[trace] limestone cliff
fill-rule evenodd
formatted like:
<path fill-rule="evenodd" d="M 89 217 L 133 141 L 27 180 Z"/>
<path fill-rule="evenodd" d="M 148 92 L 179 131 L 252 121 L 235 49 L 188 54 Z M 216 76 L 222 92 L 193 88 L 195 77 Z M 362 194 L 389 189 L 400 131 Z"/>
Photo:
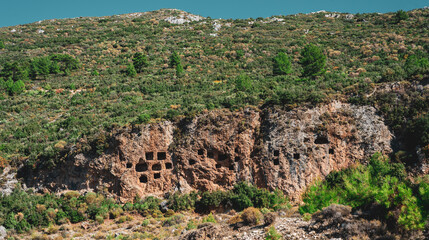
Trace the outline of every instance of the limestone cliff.
<path fill-rule="evenodd" d="M 122 200 L 129 200 L 136 196 L 158 195 L 177 190 L 181 191 L 227 189 L 239 181 L 247 181 L 271 189 L 280 189 L 296 201 L 309 184 L 318 178 L 323 178 L 332 171 L 348 167 L 358 162 L 364 162 L 375 152 L 389 153 L 392 136 L 380 117 L 376 115 L 374 108 L 355 106 L 338 102 L 312 108 L 300 108 L 289 111 L 271 108 L 262 110 L 251 108 L 233 112 L 226 110 L 207 111 L 192 119 L 178 123 L 164 122 L 142 126 L 139 130 L 124 129 L 113 135 L 113 145 L 98 157 L 81 153 L 72 155 L 65 164 L 53 170 L 29 173 L 25 180 L 27 185 L 41 189 L 45 188 L 58 191 L 65 190 L 91 190 L 106 191 L 117 196 Z"/>

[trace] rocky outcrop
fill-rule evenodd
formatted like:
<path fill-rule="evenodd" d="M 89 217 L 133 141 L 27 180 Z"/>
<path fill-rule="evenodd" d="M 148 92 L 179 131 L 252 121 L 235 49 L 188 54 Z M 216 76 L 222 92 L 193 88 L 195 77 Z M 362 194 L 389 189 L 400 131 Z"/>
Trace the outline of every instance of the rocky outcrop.
<path fill-rule="evenodd" d="M 276 110 L 267 110 L 264 117 L 265 121 L 262 126 L 263 147 L 257 158 L 262 171 L 263 180 L 269 189 L 283 189 L 289 196 L 296 197 L 311 183 L 317 179 L 326 176 L 332 171 L 349 167 L 358 162 L 364 162 L 375 152 L 387 153 L 391 151 L 390 146 L 391 134 L 379 117 L 375 113 L 375 109 L 370 107 L 358 107 L 336 102 L 331 104 L 311 109 L 298 109 L 287 112 Z"/>
<path fill-rule="evenodd" d="M 3 169 L 0 175 L 0 196 L 5 196 L 10 195 L 18 182 L 16 179 L 16 173 L 12 172 L 10 167 L 5 167 L 7 168 Z"/>
<path fill-rule="evenodd" d="M 247 181 L 271 189 L 280 189 L 289 195 L 292 199 L 297 200 L 306 187 L 318 178 L 323 178 L 332 171 L 348 167 L 358 162 L 365 162 L 374 152 L 390 153 L 391 134 L 380 117 L 375 114 L 375 109 L 370 107 L 359 107 L 337 102 L 313 108 L 300 108 L 289 111 L 271 108 L 263 110 L 248 108 L 240 111 L 218 110 L 205 112 L 194 118 L 175 124 L 168 122 L 146 125 L 137 130 L 124 129 L 115 134 L 109 149 L 99 156 L 81 153 L 73 155 L 57 169 L 30 173 L 25 179 L 28 186 L 53 190 L 95 190 L 108 192 L 117 196 L 122 200 L 129 200 L 137 196 L 158 195 L 177 190 L 182 191 L 228 189 L 239 181 Z"/>

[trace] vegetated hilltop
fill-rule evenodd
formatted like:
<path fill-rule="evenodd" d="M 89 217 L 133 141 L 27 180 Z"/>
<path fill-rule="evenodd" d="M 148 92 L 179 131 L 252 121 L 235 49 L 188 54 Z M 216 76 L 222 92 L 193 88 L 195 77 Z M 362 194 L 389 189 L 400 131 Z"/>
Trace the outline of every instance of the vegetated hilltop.
<path fill-rule="evenodd" d="M 1 221 L 9 228 L 27 230 L 34 226 L 45 226 L 51 223 L 78 222 L 89 219 L 101 222 L 110 216 L 116 219 L 118 211 L 135 211 L 160 218 L 161 200 L 137 198 L 143 194 L 165 194 L 179 189 L 185 194 L 170 196 L 168 208 L 176 210 L 233 208 L 239 211 L 251 206 L 278 209 L 280 196 L 242 185 L 232 186 L 243 180 L 271 190 L 280 189 L 294 200 L 306 203 L 300 209 L 301 214 L 311 214 L 333 203 L 347 204 L 360 211 L 356 216 L 373 216 L 372 209 L 379 209 L 376 216 L 384 222 L 378 226 L 377 234 L 384 235 L 386 229 L 399 232 L 424 228 L 428 214 L 429 184 L 427 179 L 429 147 L 429 37 L 428 24 L 429 8 L 385 14 L 350 14 L 322 12 L 265 18 L 228 20 L 204 18 L 173 9 L 106 17 L 51 20 L 0 29 L 0 168 L 9 165 L 19 169 L 19 175 L 27 185 L 40 190 L 95 190 L 129 200 L 135 197 L 136 206 L 120 205 L 91 194 L 91 201 L 75 192 L 59 197 L 27 195 L 18 189 L 8 198 L 2 198 Z M 377 151 L 390 155 L 392 164 L 380 155 L 370 156 Z M 349 221 L 352 217 L 348 209 L 342 218 L 333 221 Z M 30 209 L 21 215 L 17 214 L 27 203 Z M 35 201 L 52 209 L 35 208 Z M 192 190 L 210 191 L 220 189 L 225 191 L 191 193 Z M 246 222 L 244 213 L 234 220 Z M 325 177 L 326 181 L 313 184 L 314 180 Z M 365 222 L 370 230 L 372 222 Z"/>
<path fill-rule="evenodd" d="M 427 90 L 411 87 L 414 81 L 425 83 L 428 45 L 427 19 L 428 9 L 418 9 L 408 13 L 409 18 L 398 22 L 393 14 L 364 14 L 356 15 L 319 13 L 272 17 L 267 19 L 223 20 L 207 19 L 181 24 L 172 24 L 164 20 L 189 14 L 174 10 L 161 10 L 147 13 L 131 14 L 100 18 L 81 18 L 58 20 L 48 20 L 20 26 L 1 28 L 0 38 L 4 44 L 0 57 L 1 74 L 5 82 L 12 74 L 5 71 L 6 64 L 17 64 L 10 68 L 15 82 L 21 79 L 25 84 L 25 91 L 19 94 L 3 90 L 1 97 L 1 156 L 17 166 L 22 162 L 33 164 L 39 161 L 45 161 L 54 166 L 59 151 L 69 144 L 73 145 L 80 138 L 95 139 L 98 134 L 117 125 L 122 126 L 140 122 L 147 117 L 154 120 L 163 118 L 173 119 L 179 116 L 190 116 L 204 109 L 225 108 L 236 109 L 246 105 L 276 104 L 289 107 L 330 101 L 335 99 L 362 104 L 376 105 L 392 129 L 401 133 L 414 120 L 425 115 L 428 108 Z M 317 44 L 327 58 L 325 74 L 314 78 L 302 76 L 301 51 L 309 43 Z M 36 71 L 30 74 L 30 63 L 44 57 L 58 58 L 54 54 L 68 54 L 69 58 L 56 60 L 53 71 Z M 273 58 L 280 52 L 285 52 L 291 59 L 291 74 L 273 76 Z M 136 53 L 141 53 L 147 57 L 147 65 L 134 77 L 127 76 L 124 72 Z M 170 65 L 170 57 L 175 50 L 180 55 L 183 71 L 177 76 L 175 67 Z M 375 91 L 391 86 L 386 82 L 394 82 L 398 87 L 392 86 L 398 92 L 386 91 Z"/>

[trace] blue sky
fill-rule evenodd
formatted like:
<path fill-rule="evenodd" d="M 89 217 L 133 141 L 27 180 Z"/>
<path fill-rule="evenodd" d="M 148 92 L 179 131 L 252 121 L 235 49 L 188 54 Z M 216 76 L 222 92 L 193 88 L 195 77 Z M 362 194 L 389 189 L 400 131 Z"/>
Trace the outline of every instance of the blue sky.
<path fill-rule="evenodd" d="M 176 8 L 207 17 L 218 18 L 233 18 L 266 17 L 274 15 L 285 15 L 299 13 L 306 13 L 321 10 L 335 11 L 355 13 L 372 12 L 392 12 L 400 9 L 407 10 L 429 6 L 429 0 L 292 0 L 248 0 L 244 1 L 240 0 L 213 0 L 209 1 L 201 0 L 153 0 L 149 1 L 145 0 L 1 0 L 0 7 L 0 27 L 18 25 L 47 19 L 62 18 L 68 18 L 84 16 L 104 16 L 128 13 L 150 11 L 162 8 Z"/>

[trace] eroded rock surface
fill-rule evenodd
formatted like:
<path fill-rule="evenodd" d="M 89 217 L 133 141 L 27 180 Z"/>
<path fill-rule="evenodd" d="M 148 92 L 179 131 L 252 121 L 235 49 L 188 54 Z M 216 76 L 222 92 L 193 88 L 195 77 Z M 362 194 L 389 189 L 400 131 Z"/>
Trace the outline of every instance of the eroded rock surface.
<path fill-rule="evenodd" d="M 227 189 L 239 181 L 247 181 L 262 187 L 282 190 L 295 200 L 299 200 L 300 194 L 316 179 L 324 177 L 332 171 L 348 167 L 358 162 L 365 162 L 374 152 L 390 153 L 391 134 L 380 117 L 375 114 L 375 109 L 370 107 L 359 107 L 337 102 L 309 109 L 301 108 L 288 111 L 277 109 L 269 109 L 261 110 L 249 108 L 240 111 L 216 110 L 203 113 L 188 122 L 184 121 L 176 124 L 165 122 L 143 126 L 138 130 L 123 129 L 114 135 L 109 149 L 99 156 L 80 153 L 72 155 L 66 162 L 56 169 L 31 173 L 25 179 L 28 186 L 53 190 L 90 190 L 107 191 L 117 196 L 122 200 L 132 200 L 135 196 L 158 195 L 177 190 L 181 191 Z"/>
<path fill-rule="evenodd" d="M 262 126 L 263 148 L 255 159 L 261 166 L 262 174 L 264 181 L 270 189 L 281 189 L 293 197 L 298 196 L 310 184 L 317 179 L 328 175 L 331 171 L 346 168 L 358 162 L 363 162 L 376 152 L 380 152 L 386 154 L 390 152 L 391 133 L 381 120 L 375 113 L 375 109 L 370 107 L 358 107 L 335 102 L 331 104 L 311 109 L 298 109 L 287 112 L 276 110 L 267 110 L 264 117 L 265 121 Z"/>

